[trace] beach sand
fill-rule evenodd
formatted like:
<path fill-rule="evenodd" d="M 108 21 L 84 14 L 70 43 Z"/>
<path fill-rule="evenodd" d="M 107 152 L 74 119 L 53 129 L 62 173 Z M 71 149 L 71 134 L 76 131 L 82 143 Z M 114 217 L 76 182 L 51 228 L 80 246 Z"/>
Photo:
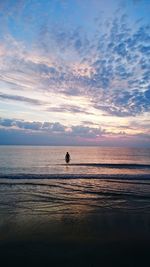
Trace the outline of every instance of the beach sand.
<path fill-rule="evenodd" d="M 40 215 L 36 216 L 28 215 L 3 216 L 3 224 L 1 218 L 0 233 L 0 250 L 2 266 L 69 266 L 130 266 L 148 266 L 149 258 L 150 232 L 150 219 L 148 214 L 128 212 L 119 212 L 115 211 L 105 212 L 103 209 L 96 213 L 78 214 L 59 214 L 54 216 Z"/>

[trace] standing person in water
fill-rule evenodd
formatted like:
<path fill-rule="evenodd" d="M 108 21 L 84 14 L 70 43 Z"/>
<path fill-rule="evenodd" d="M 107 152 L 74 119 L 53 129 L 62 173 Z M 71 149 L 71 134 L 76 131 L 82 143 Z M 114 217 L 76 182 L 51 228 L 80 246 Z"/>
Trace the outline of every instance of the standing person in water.
<path fill-rule="evenodd" d="M 65 158 L 66 163 L 69 163 L 70 161 L 70 155 L 67 151 Z"/>

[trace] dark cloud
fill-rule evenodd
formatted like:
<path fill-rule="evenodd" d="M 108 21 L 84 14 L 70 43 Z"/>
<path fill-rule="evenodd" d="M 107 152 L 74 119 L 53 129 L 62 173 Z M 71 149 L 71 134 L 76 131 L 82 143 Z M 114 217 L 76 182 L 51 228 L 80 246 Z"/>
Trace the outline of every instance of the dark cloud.
<path fill-rule="evenodd" d="M 36 122 L 32 121 L 32 122 L 22 120 L 10 119 L 2 119 L 1 117 L 0 122 L 0 126 L 9 127 L 14 127 L 20 129 L 28 130 L 39 131 L 59 132 L 64 132 L 65 130 L 65 126 L 64 126 L 58 122 L 53 123 L 45 122 L 44 123 L 40 122 Z"/>
<path fill-rule="evenodd" d="M 12 127 L 13 126 L 14 120 L 10 119 L 1 119 L 0 117 L 0 125 L 6 127 Z"/>
<path fill-rule="evenodd" d="M 50 135 L 45 132 L 37 132 L 39 131 L 30 132 L 24 131 L 20 129 L 12 129 L 0 128 L 0 144 L 5 145 L 47 145 L 53 145 L 72 144 L 69 142 L 73 142 L 75 140 L 68 140 L 68 137 L 63 135 L 62 134 L 61 139 L 59 135 L 53 134 Z"/>
<path fill-rule="evenodd" d="M 79 136 L 85 138 L 97 138 L 95 137 L 100 136 L 104 134 L 105 132 L 105 130 L 103 130 L 100 128 L 93 128 L 86 126 L 78 125 L 80 126 L 72 126 L 72 135 L 75 136 Z"/>
<path fill-rule="evenodd" d="M 0 92 L 0 97 L 1 99 L 10 100 L 16 101 L 25 102 L 29 104 L 38 105 L 43 105 L 44 103 L 45 102 L 36 99 L 30 98 L 25 97 L 17 95 L 13 95 L 5 94 Z"/>
<path fill-rule="evenodd" d="M 90 145 L 97 144 L 108 146 L 114 146 L 118 145 L 127 146 L 125 145 L 139 146 L 143 147 L 144 146 L 149 147 L 150 143 L 150 133 L 141 133 L 133 135 L 129 135 L 124 132 L 125 131 L 121 131 L 117 134 L 110 132 L 105 132 L 105 130 L 92 127 L 85 127 L 81 125 L 69 127 L 69 128 L 59 123 L 55 123 L 43 122 L 45 123 L 37 122 L 28 122 L 19 120 L 9 119 L 0 119 L 0 144 L 3 145 L 64 145 Z M 123 130 L 125 128 L 122 126 Z M 133 126 L 134 128 L 134 121 Z"/>
<path fill-rule="evenodd" d="M 62 93 L 67 96 L 80 96 L 81 94 L 81 90 L 78 89 L 80 88 L 72 88 L 70 87 L 66 89 L 61 91 L 61 93 Z"/>
<path fill-rule="evenodd" d="M 52 112 L 56 112 L 60 113 L 58 112 L 73 113 L 78 113 L 89 114 L 93 114 L 89 112 L 84 109 L 74 105 L 61 105 L 58 107 L 51 107 L 47 108 L 47 111 Z"/>
<path fill-rule="evenodd" d="M 11 127 L 10 128 L 12 127 L 21 129 L 32 130 L 40 130 L 42 127 L 42 123 L 40 122 L 30 122 L 22 120 L 8 119 L 4 119 L 0 118 L 0 126 L 9 127 L 7 128 Z"/>
<path fill-rule="evenodd" d="M 51 124 L 51 128 L 50 128 L 52 132 L 62 132 L 60 133 L 65 132 L 65 126 L 64 126 L 58 122 L 53 123 Z M 42 128 L 43 130 L 43 127 Z"/>
<path fill-rule="evenodd" d="M 68 127 L 63 125 L 58 122 L 51 123 L 49 122 L 32 122 L 21 120 L 0 118 L 0 124 L 1 128 L 6 128 L 4 129 L 9 131 L 14 130 L 18 131 L 17 130 L 25 132 L 32 133 L 36 132 L 41 134 L 46 133 L 55 137 L 55 134 L 59 136 L 64 136 L 72 138 L 76 137 L 89 138 L 95 138 L 104 134 L 105 134 L 105 130 L 100 128 L 90 127 L 80 125 L 76 126 L 72 126 Z"/>

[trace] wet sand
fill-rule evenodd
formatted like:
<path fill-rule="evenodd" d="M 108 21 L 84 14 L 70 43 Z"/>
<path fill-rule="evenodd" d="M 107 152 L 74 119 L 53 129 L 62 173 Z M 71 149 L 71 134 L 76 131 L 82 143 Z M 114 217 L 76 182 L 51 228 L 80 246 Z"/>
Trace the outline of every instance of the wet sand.
<path fill-rule="evenodd" d="M 149 214 L 126 212 L 110 212 L 110 213 L 100 210 L 99 213 L 90 213 L 83 216 L 80 214 L 76 214 L 66 215 L 60 214 L 56 216 L 24 216 L 19 216 L 3 217 L 3 224 L 1 218 L 0 233 L 0 240 L 1 262 L 5 262 L 3 266 L 66 266 L 70 267 L 73 266 L 147 266 L 149 259 L 150 231 L 150 219 Z"/>
<path fill-rule="evenodd" d="M 48 180 L 0 179 L 0 259 L 3 266 L 59 266 L 70 267 L 74 266 L 78 267 L 103 266 L 148 266 L 149 262 L 150 234 L 150 211 L 149 180 L 141 181 L 118 180 L 70 179 Z"/>

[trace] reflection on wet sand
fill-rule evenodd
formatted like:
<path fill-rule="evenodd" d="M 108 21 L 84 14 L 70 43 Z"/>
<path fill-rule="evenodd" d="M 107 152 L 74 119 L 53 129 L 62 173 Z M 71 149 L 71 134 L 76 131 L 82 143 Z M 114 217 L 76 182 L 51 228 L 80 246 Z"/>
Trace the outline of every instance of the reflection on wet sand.
<path fill-rule="evenodd" d="M 133 181 L 98 180 L 90 179 L 54 180 L 16 180 L 6 181 L 0 180 L 0 242 L 1 260 L 5 260 L 5 266 L 10 266 L 11 263 L 20 266 L 69 266 L 133 266 L 145 266 L 149 256 L 150 230 L 150 210 L 149 185 L 148 180 L 146 183 Z"/>
<path fill-rule="evenodd" d="M 30 215 L 25 217 L 17 215 L 10 218 L 6 217 L 0 220 L 0 247 L 2 254 L 2 259 L 6 256 L 6 263 L 10 264 L 12 261 L 19 266 L 21 260 L 22 266 L 26 266 L 27 262 L 30 265 L 32 261 L 37 264 L 49 264 L 53 266 L 81 266 L 99 266 L 99 261 L 106 266 L 113 266 L 114 263 L 119 264 L 116 266 L 145 266 L 149 253 L 148 245 L 150 240 L 150 218 L 148 214 L 139 214 L 116 212 L 108 213 L 104 211 L 100 211 L 99 213 L 86 213 L 82 214 L 76 213 L 69 214 L 63 213 L 54 217 L 50 215 L 39 215 L 34 216 Z M 20 259 L 20 254 L 22 258 Z"/>

